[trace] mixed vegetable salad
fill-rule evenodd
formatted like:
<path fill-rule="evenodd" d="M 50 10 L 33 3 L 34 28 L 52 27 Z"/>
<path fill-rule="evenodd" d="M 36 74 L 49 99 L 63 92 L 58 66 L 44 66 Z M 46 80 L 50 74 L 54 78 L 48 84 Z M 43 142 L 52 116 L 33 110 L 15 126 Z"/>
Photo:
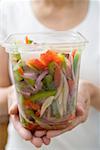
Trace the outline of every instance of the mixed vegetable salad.
<path fill-rule="evenodd" d="M 20 120 L 24 127 L 32 131 L 35 129 L 61 129 L 66 127 L 67 123 L 75 118 L 76 102 L 77 95 L 78 79 L 79 65 L 80 57 L 80 53 L 78 49 L 73 49 L 69 52 L 65 51 L 65 53 L 62 53 L 56 50 L 48 49 L 47 49 L 40 54 L 39 58 L 35 58 L 34 52 L 32 55 L 27 61 L 24 61 L 21 57 L 20 53 L 18 53 L 12 54 L 13 69 L 14 77 L 19 104 Z M 33 41 L 26 37 L 25 42 L 27 44 L 33 44 Z"/>

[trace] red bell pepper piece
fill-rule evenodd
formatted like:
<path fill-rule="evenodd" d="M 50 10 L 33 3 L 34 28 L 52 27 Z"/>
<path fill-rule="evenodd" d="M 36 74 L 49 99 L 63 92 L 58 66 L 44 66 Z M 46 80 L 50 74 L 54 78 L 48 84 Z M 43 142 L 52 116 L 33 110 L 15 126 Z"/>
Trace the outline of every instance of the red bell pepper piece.
<path fill-rule="evenodd" d="M 25 41 L 26 44 L 29 44 L 29 41 L 28 36 L 26 36 Z"/>
<path fill-rule="evenodd" d="M 18 71 L 22 76 L 24 73 L 24 72 L 22 68 L 20 67 L 19 66 Z"/>
<path fill-rule="evenodd" d="M 57 63 L 57 64 L 61 64 L 61 59 L 57 54 L 55 51 L 48 50 L 46 53 L 42 54 L 41 53 L 40 59 L 48 66 L 49 63 L 53 61 Z"/>
<path fill-rule="evenodd" d="M 73 57 L 73 59 L 75 55 L 78 50 L 76 49 L 74 49 L 71 54 Z"/>
<path fill-rule="evenodd" d="M 27 61 L 27 65 L 30 67 L 32 67 L 32 66 L 37 68 L 38 69 L 45 69 L 46 65 L 41 61 L 38 59 L 31 59 Z"/>

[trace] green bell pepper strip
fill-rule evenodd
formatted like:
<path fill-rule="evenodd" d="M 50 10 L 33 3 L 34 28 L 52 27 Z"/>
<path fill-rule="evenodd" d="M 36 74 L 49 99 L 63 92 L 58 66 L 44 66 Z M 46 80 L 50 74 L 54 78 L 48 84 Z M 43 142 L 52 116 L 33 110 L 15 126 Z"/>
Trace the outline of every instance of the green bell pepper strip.
<path fill-rule="evenodd" d="M 18 70 L 19 67 L 23 67 L 23 63 L 21 61 L 19 62 L 13 66 L 13 70 L 14 76 L 16 82 L 19 81 L 23 80 L 23 76 L 22 78 Z"/>
<path fill-rule="evenodd" d="M 34 86 L 35 84 L 35 80 L 31 79 L 25 79 L 28 84 Z"/>
<path fill-rule="evenodd" d="M 28 44 L 32 44 L 33 41 L 32 40 L 28 40 Z"/>
<path fill-rule="evenodd" d="M 21 77 L 19 72 L 18 71 L 14 71 L 14 77 L 16 82 L 19 81 L 23 80 L 23 78 Z"/>
<path fill-rule="evenodd" d="M 46 75 L 47 76 L 43 79 L 47 82 L 46 83 L 48 87 L 50 83 L 51 84 L 53 80 L 52 76 L 50 74 Z"/>
<path fill-rule="evenodd" d="M 73 63 L 73 67 L 75 75 L 76 75 L 78 64 L 79 59 L 80 55 L 79 51 L 78 53 L 77 51 L 74 57 Z"/>
<path fill-rule="evenodd" d="M 52 106 L 51 104 L 52 110 L 52 115 L 58 119 L 60 118 L 60 115 L 58 110 L 56 101 L 53 101 Z"/>
<path fill-rule="evenodd" d="M 53 82 L 53 78 L 52 75 L 49 74 L 45 76 L 42 82 L 43 82 L 44 88 L 45 89 L 50 90 L 54 90 L 55 88 L 55 86 Z"/>
<path fill-rule="evenodd" d="M 52 96 L 56 95 L 56 90 L 52 90 L 50 91 L 41 91 L 37 93 L 30 97 L 30 100 L 34 102 L 41 101 L 39 100 L 45 99 L 50 96 Z"/>
<path fill-rule="evenodd" d="M 48 67 L 49 73 L 53 76 L 54 76 L 55 70 L 56 67 L 55 62 L 50 62 L 52 63 L 49 63 Z"/>
<path fill-rule="evenodd" d="M 19 104 L 22 109 L 23 109 L 24 103 L 24 97 L 20 94 L 18 94 Z M 18 88 L 17 91 L 18 93 Z"/>

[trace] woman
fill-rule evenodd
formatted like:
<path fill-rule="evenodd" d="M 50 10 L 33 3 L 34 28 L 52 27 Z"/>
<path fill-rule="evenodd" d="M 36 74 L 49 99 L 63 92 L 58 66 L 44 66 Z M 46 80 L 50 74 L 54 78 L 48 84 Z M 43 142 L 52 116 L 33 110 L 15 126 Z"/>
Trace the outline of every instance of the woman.
<path fill-rule="evenodd" d="M 77 111 L 77 117 L 75 121 L 74 126 L 69 126 L 66 130 L 60 131 L 35 131 L 34 136 L 30 132 L 23 128 L 19 122 L 18 114 L 17 105 L 12 105 L 9 110 L 13 124 L 17 131 L 16 132 L 10 122 L 9 129 L 9 138 L 6 150 L 22 150 L 33 149 L 33 144 L 37 147 L 41 147 L 42 143 L 46 144 L 46 145 L 50 143 L 51 138 L 61 134 L 60 136 L 53 139 L 51 144 L 46 149 L 53 150 L 59 150 L 63 149 L 64 150 L 68 149 L 73 150 L 79 150 L 83 149 L 87 150 L 92 149 L 90 150 L 95 150 L 99 148 L 99 142 L 97 137 L 98 135 L 98 118 L 99 112 L 91 108 L 89 116 L 87 122 L 69 132 L 65 132 L 70 130 L 82 122 L 86 120 L 88 112 L 89 102 L 96 109 L 100 110 L 100 90 L 98 86 L 99 84 L 99 71 L 99 66 L 98 59 L 99 61 L 98 40 L 98 36 L 97 32 L 98 30 L 97 23 L 95 23 L 98 19 L 98 2 L 90 2 L 87 0 L 80 1 L 76 0 L 51 0 L 19 1 L 15 1 L 11 2 L 9 0 L 9 4 L 7 1 L 2 2 L 0 22 L 1 23 L 0 28 L 0 35 L 2 40 L 9 34 L 17 32 L 18 33 L 23 32 L 29 32 L 40 31 L 51 32 L 55 30 L 66 31 L 70 29 L 77 30 L 84 34 L 90 41 L 90 48 L 86 51 L 83 54 L 82 62 L 81 67 L 81 77 L 89 81 L 80 82 L 79 94 L 78 98 Z M 0 86 L 5 94 L 0 91 L 2 96 L 2 102 L 6 101 L 9 93 L 6 87 L 11 85 L 10 83 L 8 67 L 8 56 L 4 51 L 0 51 L 0 82 Z M 21 135 L 23 139 L 30 141 L 31 142 L 25 142 L 18 136 L 17 132 Z M 10 96 L 13 97 L 15 100 L 15 96 Z M 91 52 L 91 57 L 89 56 Z M 1 58 L 4 58 L 3 61 Z M 96 43 L 95 45 L 94 39 Z M 92 17 L 95 16 L 95 18 Z M 92 68 L 89 67 L 92 66 Z"/>

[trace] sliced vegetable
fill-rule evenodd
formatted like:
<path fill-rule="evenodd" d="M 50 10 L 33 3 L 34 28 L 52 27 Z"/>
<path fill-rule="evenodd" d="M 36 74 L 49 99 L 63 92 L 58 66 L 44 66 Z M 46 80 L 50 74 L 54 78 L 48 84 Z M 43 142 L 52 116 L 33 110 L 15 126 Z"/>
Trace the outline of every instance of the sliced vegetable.
<path fill-rule="evenodd" d="M 28 36 L 26 36 L 25 41 L 26 44 L 32 44 L 33 41 L 28 38 Z"/>
<path fill-rule="evenodd" d="M 24 72 L 22 68 L 20 67 L 18 67 L 18 71 L 22 76 L 24 73 Z"/>
<path fill-rule="evenodd" d="M 67 79 L 71 79 L 72 77 L 72 66 L 71 62 L 67 59 L 67 63 L 66 74 Z"/>
<path fill-rule="evenodd" d="M 39 111 L 40 109 L 40 105 L 36 103 L 32 103 L 32 109 L 35 110 Z"/>
<path fill-rule="evenodd" d="M 49 129 L 51 127 L 47 124 L 43 123 L 43 122 L 40 118 L 36 117 L 33 111 L 31 110 L 26 110 L 26 114 L 30 116 L 35 120 L 37 124 L 41 126 L 42 128 Z"/>
<path fill-rule="evenodd" d="M 36 81 L 32 79 L 26 79 L 27 83 L 33 86 L 35 86 Z"/>
<path fill-rule="evenodd" d="M 30 99 L 26 99 L 25 101 L 24 99 L 24 104 L 26 108 L 32 108 L 34 110 L 39 110 L 40 109 L 40 105 L 36 103 L 33 103 Z"/>
<path fill-rule="evenodd" d="M 70 92 L 72 91 L 75 85 L 75 81 L 70 79 L 67 80 Z"/>
<path fill-rule="evenodd" d="M 28 91 L 26 90 L 18 90 L 17 88 L 17 91 L 21 94 L 26 97 L 28 97 L 32 94 Z"/>
<path fill-rule="evenodd" d="M 27 99 L 25 99 L 24 104 L 25 108 L 31 108 L 32 107 L 32 103 L 31 100 Z"/>
<path fill-rule="evenodd" d="M 18 96 L 20 106 L 21 106 L 22 109 L 23 107 L 24 101 L 24 97 L 20 94 Z"/>
<path fill-rule="evenodd" d="M 56 100 L 59 96 L 63 88 L 63 77 L 61 72 L 61 81 L 59 87 L 57 88 L 57 92 L 55 96 L 55 98 Z"/>
<path fill-rule="evenodd" d="M 16 82 L 19 81 L 23 80 L 23 79 L 17 69 L 15 72 L 14 70 L 14 77 Z"/>
<path fill-rule="evenodd" d="M 50 96 L 52 97 L 47 98 L 43 104 L 41 108 L 41 114 L 40 115 L 42 116 L 46 110 L 52 103 L 54 99 L 54 96 Z"/>
<path fill-rule="evenodd" d="M 64 113 L 63 102 L 63 88 L 62 91 L 59 96 L 57 100 L 55 101 L 57 101 L 57 105 L 60 116 L 63 117 Z"/>
<path fill-rule="evenodd" d="M 38 117 L 40 116 L 40 105 L 36 103 L 33 103 L 29 100 L 25 100 L 24 105 L 26 109 L 32 109 L 33 110 L 35 115 Z"/>
<path fill-rule="evenodd" d="M 20 53 L 14 53 L 16 54 L 11 54 L 11 57 L 12 61 L 19 62 L 17 61 L 21 60 L 21 56 Z"/>
<path fill-rule="evenodd" d="M 32 130 L 37 127 L 37 124 L 27 120 L 27 118 L 26 120 L 22 114 L 20 114 L 20 120 L 23 126 L 28 129 L 31 130 Z"/>
<path fill-rule="evenodd" d="M 27 61 L 27 65 L 30 67 L 31 66 L 35 67 L 40 70 L 43 69 L 45 69 L 46 65 L 41 61 L 38 59 L 32 59 Z"/>
<path fill-rule="evenodd" d="M 55 88 L 55 86 L 53 82 L 53 78 L 52 75 L 48 74 L 48 76 L 47 74 L 43 80 L 44 89 L 47 90 L 54 90 Z"/>
<path fill-rule="evenodd" d="M 59 110 L 58 112 L 57 102 L 54 100 L 51 107 L 52 107 L 52 114 L 55 118 L 59 119 L 60 117 Z"/>
<path fill-rule="evenodd" d="M 53 60 L 52 56 L 53 55 L 49 53 L 49 50 L 48 52 L 41 54 L 40 58 L 46 65 L 47 63 L 47 67 L 49 63 Z"/>
<path fill-rule="evenodd" d="M 31 79 L 36 80 L 37 78 L 37 73 L 30 71 L 32 72 L 29 71 L 25 72 L 24 70 L 23 78 L 27 79 Z"/>
<path fill-rule="evenodd" d="M 36 111 L 35 115 L 37 116 L 35 117 L 40 117 L 40 111 Z"/>
<path fill-rule="evenodd" d="M 48 70 L 46 70 L 42 72 L 38 77 L 36 81 L 36 85 L 35 86 L 36 88 L 41 89 L 42 87 L 42 81 L 48 73 Z"/>
<path fill-rule="evenodd" d="M 67 104 L 69 93 L 69 88 L 67 80 L 63 74 L 64 83 L 63 96 L 63 104 L 64 114 L 68 113 L 67 112 Z"/>
<path fill-rule="evenodd" d="M 26 62 L 24 67 L 23 67 L 25 71 L 28 70 L 26 71 L 38 73 L 41 71 L 39 70 L 35 67 L 34 67 L 32 63 L 32 59 L 31 59 Z M 30 70 L 32 71 L 29 71 Z"/>
<path fill-rule="evenodd" d="M 78 50 L 79 49 L 74 49 L 71 54 L 73 57 L 73 59 L 75 55 Z"/>
<path fill-rule="evenodd" d="M 49 62 L 48 68 L 49 72 L 52 76 L 54 76 L 55 68 L 56 68 L 56 64 L 53 60 L 50 64 Z"/>
<path fill-rule="evenodd" d="M 77 115 L 73 114 L 68 117 L 69 122 L 71 120 L 73 120 L 77 117 L 75 116 Z"/>
<path fill-rule="evenodd" d="M 75 75 L 76 75 L 78 64 L 80 56 L 80 52 L 79 54 L 78 50 L 75 54 L 73 62 L 73 67 Z"/>
<path fill-rule="evenodd" d="M 48 50 L 40 53 L 36 52 L 39 54 L 34 53 L 34 56 L 30 57 L 30 59 L 24 62 L 22 62 L 19 52 L 13 59 L 14 63 L 13 64 L 13 70 L 16 83 L 16 87 L 18 95 L 19 101 L 19 111 L 22 117 L 22 122 L 23 126 L 32 131 L 36 128 L 37 129 L 42 129 L 44 128 L 48 130 L 49 129 L 60 129 L 60 127 L 65 128 L 68 122 L 68 120 L 72 121 L 73 120 L 75 116 L 73 114 L 75 113 L 76 109 L 76 99 L 77 93 L 76 93 L 78 82 L 78 77 L 77 68 L 79 68 L 79 62 L 80 54 L 77 49 L 73 49 L 72 53 L 68 51 L 64 48 L 63 52 L 59 51 Z M 33 42 L 27 37 L 29 36 L 26 36 L 25 41 L 26 44 L 30 44 Z M 75 85 L 76 83 L 76 89 L 75 87 L 74 89 Z M 32 54 L 30 53 L 29 57 Z M 64 50 L 66 51 L 64 54 Z"/>
<path fill-rule="evenodd" d="M 57 89 L 58 86 L 59 87 L 61 80 L 61 70 L 59 66 L 57 65 L 55 69 L 54 78 L 54 83 Z"/>
<path fill-rule="evenodd" d="M 62 69 L 63 67 L 66 71 L 67 65 L 67 59 L 64 54 L 58 54 L 58 55 L 62 61 Z"/>
<path fill-rule="evenodd" d="M 61 60 L 57 53 L 54 51 L 48 50 L 46 53 L 42 54 L 41 53 L 40 59 L 48 66 L 49 63 L 53 61 L 60 65 L 61 64 Z"/>
<path fill-rule="evenodd" d="M 44 79 L 47 86 L 49 86 L 53 81 L 53 77 L 49 74 L 47 75 L 46 75 Z"/>
<path fill-rule="evenodd" d="M 23 80 L 22 74 L 23 76 L 23 71 L 22 66 L 23 68 L 23 64 L 20 60 L 18 63 L 14 65 L 13 69 L 15 81 L 19 81 Z"/>
<path fill-rule="evenodd" d="M 36 102 L 34 101 L 38 101 L 42 99 L 45 99 L 50 96 L 54 96 L 56 94 L 56 90 L 53 90 L 49 91 L 41 91 L 37 93 L 30 97 L 31 101 Z"/>

